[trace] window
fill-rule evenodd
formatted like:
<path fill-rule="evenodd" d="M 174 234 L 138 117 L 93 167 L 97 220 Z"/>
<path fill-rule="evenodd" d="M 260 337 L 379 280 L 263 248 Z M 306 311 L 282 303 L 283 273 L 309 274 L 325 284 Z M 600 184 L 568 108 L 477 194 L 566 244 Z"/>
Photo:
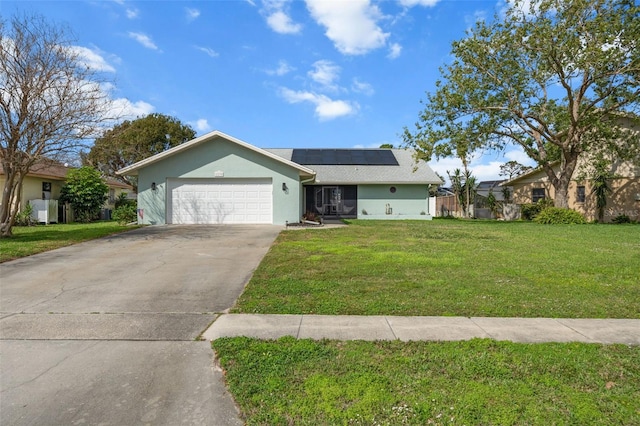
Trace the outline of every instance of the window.
<path fill-rule="evenodd" d="M 586 198 L 585 186 L 578 186 L 577 188 L 577 192 L 576 201 L 579 203 L 584 203 Z"/>
<path fill-rule="evenodd" d="M 115 189 L 111 188 L 109 190 L 109 196 L 108 194 L 109 199 L 109 203 L 111 204 L 115 203 Z"/>
<path fill-rule="evenodd" d="M 535 203 L 539 201 L 540 200 L 544 200 L 546 197 L 544 188 L 533 188 L 532 191 L 532 202 Z"/>

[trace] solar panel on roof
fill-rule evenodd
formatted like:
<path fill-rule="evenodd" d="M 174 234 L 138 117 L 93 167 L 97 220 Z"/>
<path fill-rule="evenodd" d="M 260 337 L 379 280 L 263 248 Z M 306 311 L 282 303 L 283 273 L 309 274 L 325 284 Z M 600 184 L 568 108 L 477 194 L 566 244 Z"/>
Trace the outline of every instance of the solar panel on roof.
<path fill-rule="evenodd" d="M 396 166 L 399 164 L 392 151 L 387 149 L 379 149 L 375 150 L 367 149 L 294 149 L 292 155 L 292 161 L 302 165 L 391 165 Z"/>

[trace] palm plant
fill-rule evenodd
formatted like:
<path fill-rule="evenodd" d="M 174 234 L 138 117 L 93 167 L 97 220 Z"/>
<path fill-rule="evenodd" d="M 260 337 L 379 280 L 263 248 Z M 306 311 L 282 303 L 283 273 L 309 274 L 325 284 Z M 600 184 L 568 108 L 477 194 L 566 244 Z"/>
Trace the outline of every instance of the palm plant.
<path fill-rule="evenodd" d="M 592 178 L 592 185 L 591 194 L 595 196 L 596 204 L 596 208 L 598 216 L 598 221 L 602 222 L 604 218 L 604 212 L 606 207 L 608 194 L 611 194 L 612 190 L 609 180 L 613 177 L 610 172 L 610 166 L 609 162 L 603 159 L 598 159 L 594 165 L 594 172 Z"/>

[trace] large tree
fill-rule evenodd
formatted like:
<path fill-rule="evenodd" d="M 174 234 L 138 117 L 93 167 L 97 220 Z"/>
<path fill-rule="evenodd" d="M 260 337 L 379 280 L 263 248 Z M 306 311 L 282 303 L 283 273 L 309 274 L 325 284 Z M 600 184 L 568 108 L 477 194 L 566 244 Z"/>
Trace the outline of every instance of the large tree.
<path fill-rule="evenodd" d="M 83 156 L 83 162 L 96 168 L 106 175 L 122 180 L 136 188 L 137 184 L 135 178 L 117 175 L 116 171 L 146 158 L 193 139 L 197 133 L 188 125 L 183 124 L 176 118 L 158 113 L 154 113 L 132 121 L 128 120 L 103 133 L 101 137 L 97 138 L 89 153 Z"/>
<path fill-rule="evenodd" d="M 436 91 L 428 94 L 414 131 L 404 128 L 403 141 L 418 150 L 422 158 L 441 157 L 460 151 L 459 144 L 468 146 L 468 153 L 480 149 L 502 149 L 510 144 L 518 145 L 543 168 L 555 190 L 555 205 L 563 208 L 568 206 L 568 187 L 580 159 L 594 157 L 604 152 L 613 153 L 620 159 L 637 158 L 639 149 L 638 136 L 620 126 L 622 121 L 638 113 L 640 90 L 640 8 L 633 0 L 515 0 L 504 14 L 496 17 L 491 23 L 479 22 L 468 32 L 467 37 L 452 44 L 453 61 L 441 68 L 442 79 L 436 82 Z"/>
<path fill-rule="evenodd" d="M 96 127 L 105 120 L 110 107 L 107 96 L 99 84 L 104 81 L 96 71 L 87 66 L 79 52 L 73 45 L 67 30 L 50 23 L 38 15 L 23 15 L 14 17 L 9 24 L 0 20 L 0 160 L 6 180 L 3 190 L 0 211 L 0 237 L 10 236 L 19 205 L 23 180 L 34 164 L 63 158 L 77 151 L 86 139 L 95 133 Z"/>

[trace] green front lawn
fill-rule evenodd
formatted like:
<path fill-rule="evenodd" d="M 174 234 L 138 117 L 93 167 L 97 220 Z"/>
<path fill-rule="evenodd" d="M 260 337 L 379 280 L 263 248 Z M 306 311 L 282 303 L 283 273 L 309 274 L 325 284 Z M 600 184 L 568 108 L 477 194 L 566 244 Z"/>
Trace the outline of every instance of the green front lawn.
<path fill-rule="evenodd" d="M 621 345 L 569 344 L 520 344 L 482 340 L 459 342 L 352 342 L 296 340 L 291 337 L 269 342 L 240 337 L 219 339 L 213 342 L 230 388 L 248 425 L 583 425 L 637 425 L 640 421 L 640 349 Z"/>
<path fill-rule="evenodd" d="M 468 221 L 435 220 L 431 221 L 355 221 L 345 228 L 284 231 L 259 266 L 233 311 L 247 313 L 474 316 L 592 318 L 640 318 L 640 225 L 544 225 L 520 222 Z"/>
<path fill-rule="evenodd" d="M 41 225 L 29 227 L 13 227 L 13 236 L 9 238 L 0 238 L 0 262 L 3 262 L 70 245 L 89 240 L 127 231 L 134 228 L 122 226 L 113 221 L 84 224 L 59 224 Z"/>

